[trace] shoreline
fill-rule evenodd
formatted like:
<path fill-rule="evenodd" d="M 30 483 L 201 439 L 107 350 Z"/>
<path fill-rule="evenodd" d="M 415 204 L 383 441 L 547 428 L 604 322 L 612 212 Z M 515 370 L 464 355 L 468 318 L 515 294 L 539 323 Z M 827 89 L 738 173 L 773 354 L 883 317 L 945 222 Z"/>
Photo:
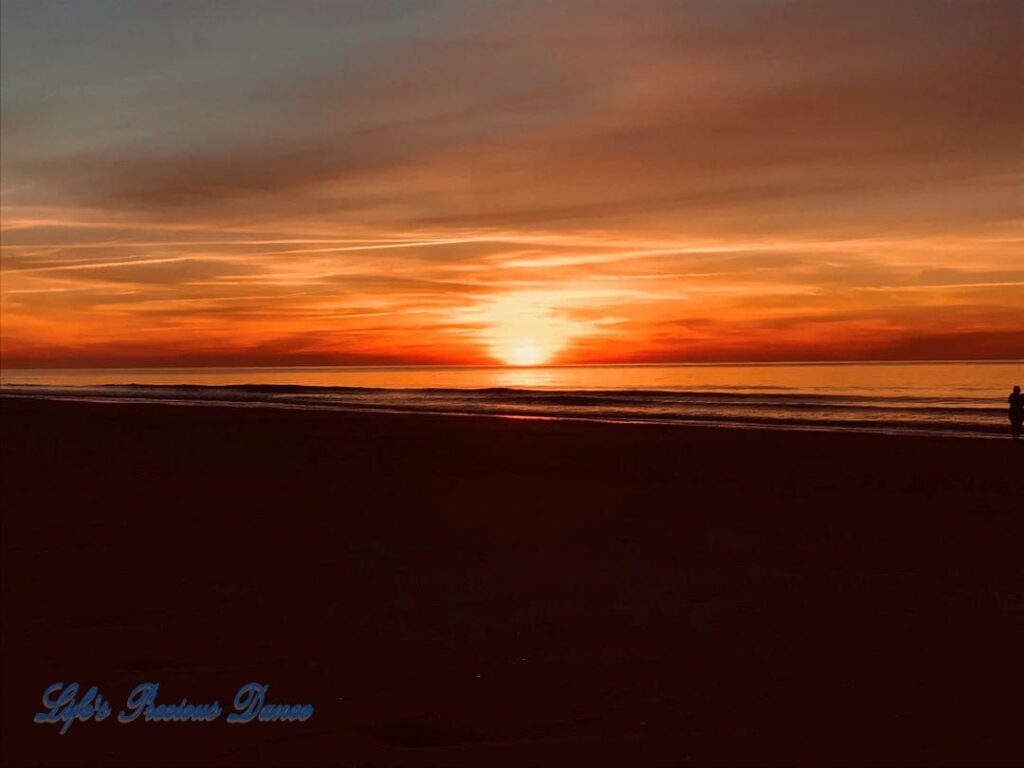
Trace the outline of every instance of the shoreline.
<path fill-rule="evenodd" d="M 812 424 L 789 424 L 754 421 L 749 422 L 646 418 L 624 418 L 555 414 L 441 410 L 430 410 L 417 408 L 329 405 L 314 405 L 295 403 L 275 403 L 271 401 L 175 400 L 169 398 L 119 397 L 91 397 L 15 394 L 0 392 L 0 400 L 15 400 L 124 405 L 198 406 L 212 408 L 261 409 L 346 414 L 360 414 L 390 416 L 417 416 L 433 418 L 445 418 L 450 417 L 550 421 L 555 422 L 667 427 L 687 429 L 715 429 L 784 432 L 867 435 L 902 438 L 911 437 L 942 439 L 1010 440 L 1008 426 L 1005 433 L 962 430 L 920 429 L 889 429 L 853 426 L 832 426 Z"/>

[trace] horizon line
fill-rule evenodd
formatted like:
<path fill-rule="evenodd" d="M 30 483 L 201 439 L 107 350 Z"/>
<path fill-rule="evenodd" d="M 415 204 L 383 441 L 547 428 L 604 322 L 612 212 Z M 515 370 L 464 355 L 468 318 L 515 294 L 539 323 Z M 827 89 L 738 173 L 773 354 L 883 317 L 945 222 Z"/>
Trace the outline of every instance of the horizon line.
<path fill-rule="evenodd" d="M 42 367 L 0 366 L 0 374 L 6 371 L 134 371 L 225 370 L 305 369 L 312 370 L 335 369 L 369 370 L 382 369 L 481 369 L 535 370 L 577 368 L 679 367 L 710 367 L 835 366 L 870 365 L 989 364 L 1024 364 L 1024 359 L 959 359 L 885 359 L 748 361 L 703 361 L 547 364 L 531 365 L 473 364 L 357 364 L 241 365 L 182 365 L 176 366 L 158 365 L 116 366 L 46 366 Z"/>

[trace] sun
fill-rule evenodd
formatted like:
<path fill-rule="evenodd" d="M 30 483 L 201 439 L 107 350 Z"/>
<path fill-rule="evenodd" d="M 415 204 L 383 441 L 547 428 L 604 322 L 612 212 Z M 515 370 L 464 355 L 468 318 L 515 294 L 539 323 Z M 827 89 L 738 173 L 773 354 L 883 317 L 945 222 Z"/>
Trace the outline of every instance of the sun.
<path fill-rule="evenodd" d="M 507 366 L 524 367 L 545 365 L 556 361 L 558 356 L 579 335 L 585 331 L 581 324 L 569 319 L 558 305 L 561 295 L 544 292 L 512 292 L 488 299 L 486 303 L 475 307 L 464 316 L 479 328 L 478 335 L 493 359 Z"/>
<path fill-rule="evenodd" d="M 541 365 L 549 361 L 552 355 L 552 351 L 543 347 L 539 344 L 524 340 L 522 343 L 514 344 L 505 349 L 494 350 L 496 354 L 508 365 L 520 367 Z"/>

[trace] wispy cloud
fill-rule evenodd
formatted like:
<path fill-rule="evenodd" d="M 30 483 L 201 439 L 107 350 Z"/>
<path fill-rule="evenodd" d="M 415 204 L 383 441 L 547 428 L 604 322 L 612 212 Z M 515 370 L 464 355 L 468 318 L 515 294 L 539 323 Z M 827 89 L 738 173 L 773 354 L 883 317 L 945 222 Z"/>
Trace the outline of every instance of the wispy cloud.
<path fill-rule="evenodd" d="M 525 357 L 543 336 L 550 352 L 566 362 L 871 356 L 1024 357 L 1019 317 L 1024 316 L 1023 102 L 1024 8 L 1013 0 L 930 2 L 657 2 L 465 3 L 426 5 L 226 3 L 212 16 L 200 5 L 4 4 L 3 16 L 2 350 L 7 365 L 173 362 L 486 362 L 505 352 Z"/>

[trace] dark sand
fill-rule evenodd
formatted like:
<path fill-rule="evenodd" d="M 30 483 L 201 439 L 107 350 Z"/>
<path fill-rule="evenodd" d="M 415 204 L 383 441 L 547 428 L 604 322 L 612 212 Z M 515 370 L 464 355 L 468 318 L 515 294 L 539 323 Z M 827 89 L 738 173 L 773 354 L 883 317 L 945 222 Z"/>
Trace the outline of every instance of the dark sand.
<path fill-rule="evenodd" d="M 264 409 L 33 402 L 3 399 L 3 764 L 8 765 L 622 765 L 717 764 L 1021 765 L 1024 761 L 1024 442 L 614 425 L 477 418 L 330 414 Z M 161 682 L 161 701 L 230 699 L 240 683 L 268 682 L 275 701 L 315 703 L 316 713 L 307 724 L 76 723 L 67 735 L 31 722 L 45 687 L 56 681 L 97 684 L 118 707 L 131 686 L 149 680 Z"/>

